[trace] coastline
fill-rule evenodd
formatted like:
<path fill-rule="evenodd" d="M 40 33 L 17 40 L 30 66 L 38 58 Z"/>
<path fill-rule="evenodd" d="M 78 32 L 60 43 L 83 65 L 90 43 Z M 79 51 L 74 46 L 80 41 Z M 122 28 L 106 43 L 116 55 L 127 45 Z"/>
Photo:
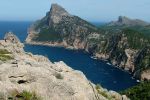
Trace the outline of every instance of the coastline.
<path fill-rule="evenodd" d="M 12 33 L 8 33 L 5 40 L 0 40 L 0 46 L 1 50 L 5 50 L 8 52 L 5 54 L 4 52 L 4 56 L 8 53 L 12 58 L 10 59 L 5 59 L 8 61 L 2 61 L 1 67 L 0 69 L 1 73 L 0 77 L 4 77 L 1 80 L 1 84 L 0 88 L 1 90 L 0 92 L 5 95 L 1 97 L 4 100 L 8 99 L 9 96 L 17 98 L 16 94 L 11 93 L 15 93 L 19 94 L 25 91 L 33 93 L 35 93 L 33 94 L 41 99 L 46 100 L 54 99 L 52 100 L 60 100 L 62 99 L 60 98 L 72 100 L 71 99 L 83 100 L 83 96 L 86 100 L 109 100 L 108 96 L 109 97 L 113 97 L 114 99 L 121 100 L 124 98 L 123 100 L 130 100 L 124 95 L 122 95 L 112 90 L 108 90 L 102 87 L 98 88 L 97 87 L 94 83 L 90 82 L 84 74 L 83 72 L 74 69 L 62 61 L 52 63 L 48 58 L 40 55 L 35 55 L 31 53 L 27 52 L 25 52 L 23 48 L 24 44 L 20 42 L 20 40 Z M 105 92 L 105 95 L 103 95 L 97 91 L 101 91 Z M 115 97 L 113 96 L 116 95 Z"/>
<path fill-rule="evenodd" d="M 31 42 L 27 41 L 29 42 L 25 41 L 25 44 L 33 45 L 40 46 L 54 47 L 58 47 L 70 50 L 83 50 L 87 53 L 90 54 L 87 50 L 83 49 L 77 49 L 70 46 L 67 47 L 67 46 L 62 45 L 62 42 L 61 44 L 57 43 L 53 44 L 49 43 L 41 42 L 29 41 Z M 137 80 L 139 79 L 133 76 L 135 75 L 129 71 L 122 68 L 123 67 L 118 67 L 118 66 L 112 63 L 106 59 L 104 59 L 95 55 L 90 55 L 92 59 L 96 60 L 100 60 L 104 62 L 108 65 L 107 63 L 109 63 L 109 66 L 115 67 L 116 68 L 131 75 L 133 75 L 131 76 Z"/>

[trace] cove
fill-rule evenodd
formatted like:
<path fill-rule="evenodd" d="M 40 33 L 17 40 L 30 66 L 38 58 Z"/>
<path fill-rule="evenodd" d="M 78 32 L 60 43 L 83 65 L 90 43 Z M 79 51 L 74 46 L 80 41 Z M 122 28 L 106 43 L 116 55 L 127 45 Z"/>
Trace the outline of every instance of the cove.
<path fill-rule="evenodd" d="M 86 76 L 89 80 L 96 84 L 101 84 L 103 87 L 111 90 L 120 91 L 130 87 L 136 85 L 137 83 L 135 79 L 132 79 L 132 75 L 129 74 L 129 73 L 119 70 L 121 69 L 116 68 L 113 66 L 109 65 L 105 62 L 100 60 L 93 59 L 90 57 L 92 56 L 87 53 L 83 51 L 77 50 L 69 50 L 64 48 L 56 47 L 39 46 L 33 45 L 27 45 L 26 43 L 24 48 L 26 52 L 30 52 L 34 54 L 39 54 L 48 57 L 52 62 L 63 61 L 68 65 L 73 68 L 73 69 L 82 71 Z M 13 32 L 18 36 L 21 41 L 23 43 L 27 35 L 27 30 L 31 23 L 32 22 L 0 22 L 0 39 L 2 39 L 4 35 L 5 32 L 11 31 Z"/>

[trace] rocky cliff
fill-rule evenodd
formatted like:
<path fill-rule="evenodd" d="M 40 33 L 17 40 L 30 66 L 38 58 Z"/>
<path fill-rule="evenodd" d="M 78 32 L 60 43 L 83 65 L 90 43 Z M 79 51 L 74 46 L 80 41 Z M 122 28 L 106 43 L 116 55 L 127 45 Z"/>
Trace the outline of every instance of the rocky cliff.
<path fill-rule="evenodd" d="M 76 49 L 83 49 L 88 52 L 100 59 L 107 60 L 112 63 L 112 64 L 130 72 L 134 74 L 137 78 L 141 78 L 141 73 L 142 75 L 143 71 L 149 70 L 150 66 L 150 46 L 149 48 L 150 41 L 150 37 L 142 33 L 143 31 L 147 33 L 149 33 L 149 27 L 147 23 L 143 21 L 137 20 L 132 20 L 128 18 L 124 17 L 119 17 L 119 20 L 113 24 L 114 26 L 107 25 L 101 28 L 100 29 L 92 25 L 86 21 L 76 16 L 74 16 L 70 14 L 63 8 L 56 4 L 52 4 L 50 11 L 48 12 L 44 18 L 36 22 L 30 27 L 28 36 L 26 40 L 27 43 L 40 45 L 57 46 L 62 46 L 67 48 Z M 150 79 L 146 77 L 145 77 L 144 79 Z M 135 29 L 140 29 L 140 32 L 139 30 Z M 144 74 L 142 77 L 145 76 Z"/>
<path fill-rule="evenodd" d="M 92 83 L 86 78 L 82 72 L 75 70 L 74 70 L 68 66 L 63 62 L 62 61 L 53 63 L 46 58 L 46 57 L 38 55 L 34 55 L 30 53 L 24 51 L 23 48 L 24 45 L 20 42 L 16 36 L 9 32 L 10 33 L 7 33 L 4 40 L 0 40 L 0 99 L 3 100 L 111 100 L 128 100 L 126 96 L 122 96 L 119 94 L 113 91 L 108 91 L 97 85 L 97 86 Z"/>
<path fill-rule="evenodd" d="M 98 28 L 97 28 L 91 24 L 84 20 L 76 16 L 74 16 L 70 14 L 63 8 L 56 4 L 52 4 L 50 11 L 48 12 L 44 18 L 39 21 L 35 22 L 29 30 L 29 34 L 27 40 L 25 40 L 29 43 L 32 39 L 32 41 L 40 42 L 39 41 L 43 43 L 44 45 L 47 41 L 49 44 L 50 45 L 59 45 L 71 48 L 82 49 L 84 49 L 86 44 L 87 38 L 84 38 L 87 36 L 91 34 L 97 34 L 98 30 Z"/>

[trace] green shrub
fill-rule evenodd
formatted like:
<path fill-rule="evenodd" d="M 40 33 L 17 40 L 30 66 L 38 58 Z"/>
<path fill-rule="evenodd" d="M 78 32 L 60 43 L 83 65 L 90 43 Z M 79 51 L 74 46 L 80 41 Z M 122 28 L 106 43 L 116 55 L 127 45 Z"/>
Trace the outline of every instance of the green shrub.
<path fill-rule="evenodd" d="M 101 85 L 99 84 L 97 84 L 95 88 L 97 89 L 95 90 L 101 89 Z"/>
<path fill-rule="evenodd" d="M 63 76 L 59 73 L 58 73 L 54 76 L 58 79 L 63 79 Z"/>
<path fill-rule="evenodd" d="M 128 89 L 124 91 L 120 92 L 121 94 L 126 95 L 132 100 L 150 100 L 150 82 L 143 82 L 139 84 L 138 85 Z"/>
<path fill-rule="evenodd" d="M 150 38 L 144 34 L 138 31 L 131 29 L 125 29 L 122 31 L 126 34 L 130 48 L 136 49 L 140 49 L 143 48 L 149 44 L 150 44 L 149 38 L 150 40 Z"/>
<path fill-rule="evenodd" d="M 109 97 L 106 92 L 106 91 L 100 89 L 102 89 L 100 84 L 97 84 L 96 87 L 95 87 L 98 93 L 107 98 L 109 98 Z"/>
<path fill-rule="evenodd" d="M 62 39 L 61 38 L 61 34 L 54 30 L 54 28 L 42 28 L 40 32 L 34 40 L 37 41 L 61 41 Z"/>
<path fill-rule="evenodd" d="M 9 95 L 8 100 L 41 100 L 41 97 L 38 96 L 33 92 L 24 91 L 20 93 L 16 91 L 12 92 L 10 96 Z"/>
<path fill-rule="evenodd" d="M 4 49 L 0 49 L 0 60 L 3 61 L 11 60 L 13 58 L 9 55 L 11 55 L 11 53 Z"/>
<path fill-rule="evenodd" d="M 10 52 L 9 52 L 5 49 L 0 49 L 0 54 L 10 54 Z"/>

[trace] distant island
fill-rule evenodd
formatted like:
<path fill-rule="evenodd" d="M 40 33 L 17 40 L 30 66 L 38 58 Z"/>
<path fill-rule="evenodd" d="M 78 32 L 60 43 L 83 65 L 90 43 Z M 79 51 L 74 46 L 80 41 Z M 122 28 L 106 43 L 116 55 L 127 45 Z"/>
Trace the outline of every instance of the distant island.
<path fill-rule="evenodd" d="M 29 29 L 29 33 L 27 38 L 25 42 L 29 44 L 40 45 L 55 46 L 59 46 L 71 49 L 83 49 L 97 58 L 102 60 L 106 60 L 110 62 L 114 65 L 127 71 L 128 71 L 133 74 L 133 76 L 141 80 L 150 80 L 150 34 L 148 34 L 150 31 L 150 24 L 147 22 L 137 19 L 131 19 L 127 17 L 123 16 L 119 16 L 118 21 L 114 21 L 101 26 L 97 27 L 82 19 L 77 16 L 72 15 L 67 12 L 64 8 L 57 4 L 52 4 L 50 11 L 47 13 L 45 17 L 40 20 L 39 20 L 32 24 L 32 25 Z"/>

